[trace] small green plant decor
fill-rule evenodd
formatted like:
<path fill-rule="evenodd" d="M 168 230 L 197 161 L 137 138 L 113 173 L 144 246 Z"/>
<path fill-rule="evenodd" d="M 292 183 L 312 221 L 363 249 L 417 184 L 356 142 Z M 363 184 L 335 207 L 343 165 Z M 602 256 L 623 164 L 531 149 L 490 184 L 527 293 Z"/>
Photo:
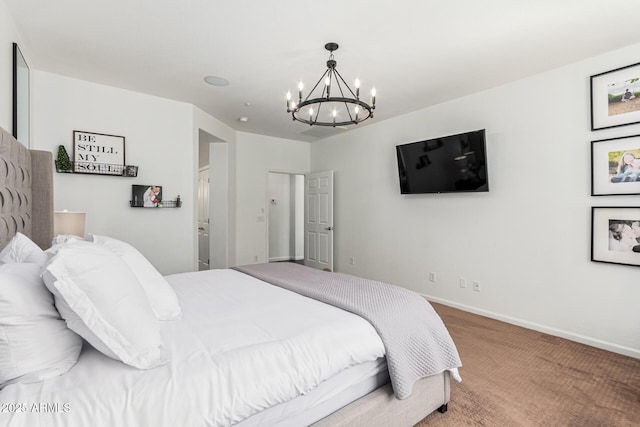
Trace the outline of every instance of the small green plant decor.
<path fill-rule="evenodd" d="M 56 164 L 56 168 L 58 172 L 72 172 L 72 166 L 70 158 L 64 146 L 59 144 Z"/>

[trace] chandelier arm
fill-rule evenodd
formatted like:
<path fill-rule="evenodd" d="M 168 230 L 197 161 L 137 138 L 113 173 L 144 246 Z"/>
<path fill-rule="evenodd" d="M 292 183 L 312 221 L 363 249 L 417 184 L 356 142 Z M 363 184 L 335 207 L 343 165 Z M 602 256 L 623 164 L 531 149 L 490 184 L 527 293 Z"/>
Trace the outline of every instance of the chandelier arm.
<path fill-rule="evenodd" d="M 344 102 L 345 110 L 346 110 L 349 117 L 353 123 L 357 124 L 359 122 L 356 120 L 354 120 L 350 110 L 346 102 Z"/>
<path fill-rule="evenodd" d="M 341 94 L 343 98 L 347 98 L 344 96 L 344 92 L 340 83 L 340 81 L 341 79 L 342 81 L 349 91 L 350 89 L 347 84 L 342 77 L 338 74 L 340 76 L 340 80 L 338 80 L 339 79 L 336 79 L 336 83 Z M 343 102 L 346 111 L 349 117 L 351 123 L 357 124 L 359 120 L 354 120 L 354 119 L 348 107 L 347 102 Z"/>
<path fill-rule="evenodd" d="M 317 123 L 318 121 L 319 114 L 322 107 L 323 102 L 319 102 L 315 117 L 314 123 Z M 319 98 L 322 99 L 324 98 Z"/>
<path fill-rule="evenodd" d="M 344 84 L 354 98 L 356 98 L 356 96 L 349 86 L 338 71 L 339 70 L 335 69 L 335 73 Z"/>
<path fill-rule="evenodd" d="M 342 86 L 339 79 L 335 79 L 336 84 L 339 90 L 342 97 L 345 97 L 342 87 Z M 339 77 L 339 72 L 338 75 Z M 344 79 L 343 82 L 344 84 Z M 346 86 L 346 83 L 345 84 Z"/>
<path fill-rule="evenodd" d="M 315 85 L 311 90 L 305 99 L 306 102 L 318 86 L 323 80 L 329 71 L 329 69 L 327 69 Z"/>

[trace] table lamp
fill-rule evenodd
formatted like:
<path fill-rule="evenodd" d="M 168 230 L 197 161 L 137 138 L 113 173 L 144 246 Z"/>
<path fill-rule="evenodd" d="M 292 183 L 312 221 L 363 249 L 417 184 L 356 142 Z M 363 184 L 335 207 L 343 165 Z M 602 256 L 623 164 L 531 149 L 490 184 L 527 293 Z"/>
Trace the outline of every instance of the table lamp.
<path fill-rule="evenodd" d="M 62 211 L 54 211 L 54 236 L 61 235 L 73 235 L 81 237 L 84 237 L 85 231 L 85 226 L 86 212 L 74 212 L 66 210 Z"/>

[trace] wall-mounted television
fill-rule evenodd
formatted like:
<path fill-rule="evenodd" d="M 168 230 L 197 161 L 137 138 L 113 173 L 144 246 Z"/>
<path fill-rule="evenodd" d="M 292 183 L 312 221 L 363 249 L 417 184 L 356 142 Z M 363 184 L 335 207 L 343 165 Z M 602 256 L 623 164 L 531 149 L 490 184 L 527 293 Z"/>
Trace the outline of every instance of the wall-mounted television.
<path fill-rule="evenodd" d="M 488 182 L 485 139 L 485 129 L 415 142 L 396 146 L 401 194 L 445 193 L 458 192 L 489 192 Z"/>

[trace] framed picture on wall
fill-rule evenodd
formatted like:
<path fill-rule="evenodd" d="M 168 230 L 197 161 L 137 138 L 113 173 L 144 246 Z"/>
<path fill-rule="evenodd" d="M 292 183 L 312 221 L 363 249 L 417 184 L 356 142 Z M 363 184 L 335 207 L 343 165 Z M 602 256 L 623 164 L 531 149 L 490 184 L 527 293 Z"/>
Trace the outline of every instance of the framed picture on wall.
<path fill-rule="evenodd" d="M 606 195 L 635 195 L 640 194 L 640 135 L 632 135 L 627 137 L 607 139 L 592 141 L 591 150 L 591 195 L 595 196 Z"/>
<path fill-rule="evenodd" d="M 591 76 L 591 130 L 596 130 L 640 123 L 640 63 L 639 63 Z"/>
<path fill-rule="evenodd" d="M 591 261 L 602 262 L 636 266 L 640 266 L 640 207 L 592 207 L 592 240 Z"/>
<path fill-rule="evenodd" d="M 152 185 L 132 185 L 131 207 L 138 207 L 151 208 L 162 207 L 162 186 Z"/>
<path fill-rule="evenodd" d="M 73 172 L 80 173 L 108 175 L 123 175 L 123 171 L 125 166 L 125 136 L 120 136 L 73 130 Z"/>

